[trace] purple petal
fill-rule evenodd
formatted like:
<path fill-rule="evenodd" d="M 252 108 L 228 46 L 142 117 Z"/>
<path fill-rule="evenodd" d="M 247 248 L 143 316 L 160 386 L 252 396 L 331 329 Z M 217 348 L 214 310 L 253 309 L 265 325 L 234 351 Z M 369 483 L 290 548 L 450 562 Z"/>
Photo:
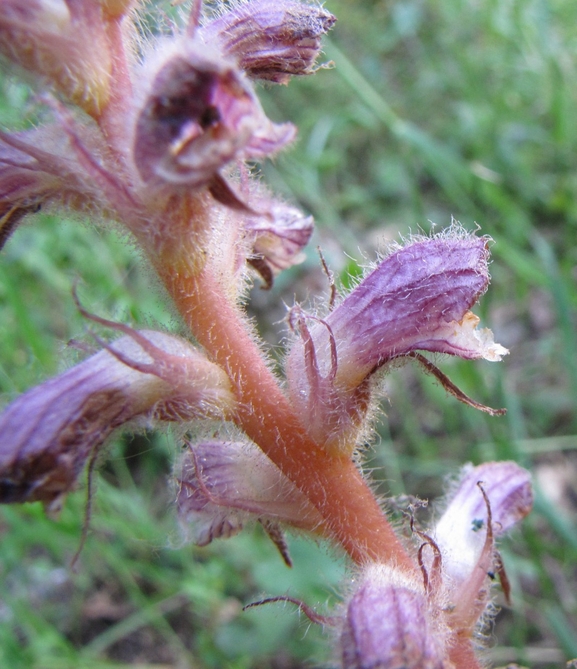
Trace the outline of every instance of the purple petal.
<path fill-rule="evenodd" d="M 429 611 L 429 605 L 421 584 L 413 582 L 404 575 L 384 565 L 375 564 L 368 568 L 347 607 L 341 638 L 343 669 L 426 669 L 443 669 L 446 665 L 444 661 L 444 630 L 433 619 Z"/>
<path fill-rule="evenodd" d="M 239 442 L 218 442 L 214 441 L 191 445 L 183 460 L 178 480 L 179 488 L 177 499 L 178 512 L 184 529 L 191 532 L 193 541 L 198 545 L 206 545 L 216 538 L 226 538 L 240 531 L 245 523 L 257 520 L 288 524 L 294 527 L 313 530 L 323 522 L 317 511 L 311 507 L 304 496 L 254 444 Z"/>
<path fill-rule="evenodd" d="M 488 508 L 478 484 L 481 483 L 489 501 L 492 517 L 492 530 L 495 537 L 508 531 L 531 511 L 533 500 L 530 473 L 512 461 L 490 462 L 476 467 L 468 466 L 464 468 L 461 480 L 444 513 L 434 528 L 432 535 L 442 554 L 445 571 L 456 584 L 469 576 L 482 553 L 487 533 Z"/>
<path fill-rule="evenodd" d="M 346 412 L 356 411 L 358 406 L 353 397 L 366 382 L 371 373 L 391 360 L 417 350 L 447 353 L 464 358 L 499 359 L 507 350 L 493 342 L 490 330 L 476 330 L 478 318 L 468 311 L 486 289 L 489 282 L 487 239 L 466 234 L 461 230 L 452 228 L 447 232 L 432 238 L 421 238 L 391 253 L 325 319 L 300 318 L 299 325 L 302 341 L 295 342 L 287 361 L 287 373 L 292 401 L 313 436 L 322 440 L 322 430 L 332 439 L 338 438 L 331 429 L 327 430 L 322 423 L 347 425 L 351 420 Z"/>
<path fill-rule="evenodd" d="M 51 508 L 55 507 L 62 496 L 72 488 L 85 463 L 117 427 L 136 419 L 149 423 L 155 420 L 188 420 L 200 416 L 221 416 L 234 402 L 227 375 L 183 340 L 161 333 L 149 331 L 133 331 L 132 335 L 121 338 L 107 350 L 102 351 L 60 375 L 30 390 L 10 404 L 0 416 L 0 503 L 43 501 Z"/>
<path fill-rule="evenodd" d="M 205 26 L 201 34 L 208 45 L 215 39 L 219 41 L 225 54 L 235 57 L 240 68 L 252 78 L 286 84 L 292 75 L 306 75 L 315 72 L 315 62 L 320 52 L 322 36 L 330 30 L 336 21 L 335 17 L 319 6 L 287 0 L 253 0 L 232 8 Z"/>
<path fill-rule="evenodd" d="M 165 61 L 156 74 L 137 118 L 134 145 L 134 159 L 141 176 L 146 182 L 191 188 L 206 186 L 220 169 L 236 159 L 258 158 L 275 153 L 294 138 L 295 130 L 291 124 L 275 125 L 267 118 L 249 84 L 227 59 L 220 58 L 201 44 L 189 40 Z"/>
<path fill-rule="evenodd" d="M 304 256 L 301 252 L 308 243 L 313 233 L 314 224 L 312 216 L 305 216 L 296 208 L 280 203 L 274 203 L 270 206 L 260 202 L 256 208 L 268 209 L 269 217 L 245 217 L 245 230 L 254 236 L 252 265 L 260 272 L 269 288 L 272 284 L 273 278 L 282 271 L 304 260 Z"/>

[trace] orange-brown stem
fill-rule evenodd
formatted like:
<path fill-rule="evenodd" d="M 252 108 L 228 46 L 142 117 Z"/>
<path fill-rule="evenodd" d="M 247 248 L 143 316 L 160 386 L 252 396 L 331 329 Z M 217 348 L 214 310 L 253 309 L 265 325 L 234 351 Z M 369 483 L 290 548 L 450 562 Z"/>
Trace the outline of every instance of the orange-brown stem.
<path fill-rule="evenodd" d="M 127 50 L 130 35 L 124 33 L 132 26 L 121 17 L 106 21 L 106 34 L 111 54 L 113 72 L 110 81 L 110 89 L 108 101 L 96 119 L 107 140 L 109 147 L 120 161 L 122 167 L 126 168 L 130 164 L 129 151 L 129 145 L 127 141 L 127 129 L 130 110 L 129 105 L 132 93 L 132 85 Z"/>
<path fill-rule="evenodd" d="M 449 653 L 449 659 L 452 665 L 457 669 L 482 669 L 482 666 L 476 656 L 472 645 L 470 636 L 457 636 L 455 642 L 451 645 Z"/>
<path fill-rule="evenodd" d="M 321 514 L 333 539 L 339 542 L 356 563 L 372 560 L 388 561 L 412 572 L 415 567 L 381 510 L 374 496 L 351 460 L 345 457 L 330 457 L 307 436 L 273 374 L 267 366 L 239 310 L 228 301 L 207 268 L 196 272 L 182 271 L 182 264 L 168 264 L 165 257 L 157 266 L 160 276 L 193 334 L 211 357 L 227 371 L 235 387 L 239 401 L 236 420 L 246 433 L 304 493 Z"/>

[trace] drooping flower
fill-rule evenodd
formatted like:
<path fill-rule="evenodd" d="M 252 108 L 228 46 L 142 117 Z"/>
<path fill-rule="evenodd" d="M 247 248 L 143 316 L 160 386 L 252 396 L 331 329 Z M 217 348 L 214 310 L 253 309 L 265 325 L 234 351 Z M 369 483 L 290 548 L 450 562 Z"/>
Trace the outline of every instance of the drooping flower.
<path fill-rule="evenodd" d="M 466 234 L 451 227 L 448 232 L 429 238 L 418 238 L 391 253 L 325 318 L 310 318 L 298 307 L 291 314 L 292 325 L 300 334 L 289 355 L 286 366 L 291 399 L 311 436 L 331 449 L 354 448 L 355 440 L 350 437 L 358 429 L 368 405 L 370 375 L 391 361 L 420 350 L 454 355 L 468 359 L 481 358 L 497 361 L 508 351 L 493 341 L 490 330 L 477 330 L 478 318 L 469 311 L 489 284 L 487 238 Z"/>
<path fill-rule="evenodd" d="M 160 332 L 131 330 L 125 326 L 116 326 L 129 334 L 78 365 L 30 390 L 11 403 L 0 416 L 0 503 L 42 501 L 51 511 L 58 507 L 64 495 L 71 490 L 85 463 L 96 454 L 103 443 L 115 429 L 130 422 L 139 421 L 145 425 L 158 421 L 184 421 L 202 417 L 222 417 L 234 407 L 234 398 L 228 377 L 222 369 L 209 361 L 186 341 Z"/>

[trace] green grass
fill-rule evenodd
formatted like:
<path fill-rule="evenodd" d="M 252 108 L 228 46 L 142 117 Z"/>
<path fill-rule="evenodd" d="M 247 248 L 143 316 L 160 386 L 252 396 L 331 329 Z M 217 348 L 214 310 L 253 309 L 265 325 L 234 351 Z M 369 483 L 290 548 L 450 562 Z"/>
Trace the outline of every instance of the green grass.
<path fill-rule="evenodd" d="M 535 511 L 501 547 L 513 591 L 513 608 L 503 607 L 492 633 L 489 655 L 498 664 L 514 662 L 545 669 L 577 656 L 577 404 L 577 56 L 577 4 L 559 0 L 328 1 L 326 6 L 340 19 L 325 49 L 336 68 L 265 92 L 265 105 L 273 119 L 294 121 L 301 130 L 296 147 L 263 168 L 269 185 L 315 215 L 318 230 L 305 263 L 279 281 L 271 293 L 255 290 L 250 308 L 271 342 L 279 341 L 285 301 L 317 294 L 324 283 L 314 248 L 318 244 L 344 286 L 379 245 L 411 231 L 449 225 L 452 216 L 494 238 L 491 288 L 476 311 L 512 354 L 499 364 L 438 360 L 440 366 L 466 393 L 483 402 L 509 408 L 506 418 L 491 418 L 460 405 L 411 365 L 390 373 L 385 418 L 368 463 L 381 491 L 433 499 L 442 494 L 444 477 L 469 461 L 513 458 L 534 472 L 537 492 Z M 264 595 L 291 593 L 324 611 L 336 603 L 346 568 L 327 548 L 293 537 L 294 570 L 288 571 L 264 536 L 257 530 L 203 549 L 180 545 L 167 484 L 178 445 L 170 433 L 118 437 L 99 473 L 90 533 L 75 574 L 68 568 L 81 536 L 85 500 L 82 489 L 69 496 L 59 520 L 48 520 L 38 505 L 0 508 L 0 666 L 15 669 L 111 669 L 125 666 L 253 669 L 310 667 L 309 660 L 331 666 L 322 633 L 281 604 L 241 614 L 241 606 Z M 72 338 L 90 341 L 88 324 L 79 316 L 71 296 L 72 283 L 79 278 L 81 300 L 95 313 L 133 324 L 179 329 L 178 319 L 137 254 L 112 230 L 101 232 L 83 222 L 39 215 L 16 231 L 0 257 L 0 391 L 4 402 L 79 358 L 66 344 Z M 7 78 L 1 89 L 0 120 L 5 127 L 20 126 L 29 107 L 28 88 Z"/>

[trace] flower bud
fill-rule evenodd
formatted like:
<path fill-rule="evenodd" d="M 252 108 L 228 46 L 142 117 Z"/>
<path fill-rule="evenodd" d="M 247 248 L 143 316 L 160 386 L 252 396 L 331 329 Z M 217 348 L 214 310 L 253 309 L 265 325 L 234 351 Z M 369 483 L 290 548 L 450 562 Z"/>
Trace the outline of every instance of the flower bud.
<path fill-rule="evenodd" d="M 183 528 L 197 545 L 203 546 L 218 538 L 227 538 L 239 532 L 247 522 L 258 520 L 271 523 L 287 524 L 297 528 L 313 531 L 323 523 L 320 515 L 293 484 L 256 445 L 248 442 L 222 442 L 212 441 L 191 445 L 182 462 L 178 482 L 177 508 Z"/>
<path fill-rule="evenodd" d="M 215 39 L 219 41 L 224 53 L 236 58 L 239 68 L 245 71 L 249 77 L 284 84 L 294 75 L 305 75 L 314 73 L 316 60 L 320 52 L 322 36 L 330 30 L 336 21 L 335 17 L 320 7 L 290 0 L 252 0 L 233 7 L 203 28 L 202 36 L 208 45 Z"/>
<path fill-rule="evenodd" d="M 419 350 L 452 354 L 466 359 L 481 358 L 497 360 L 508 351 L 493 341 L 491 331 L 475 329 L 479 319 L 468 311 L 489 284 L 487 240 L 451 228 L 447 233 L 430 238 L 419 238 L 391 253 L 324 319 L 308 319 L 302 315 L 296 319 L 302 338 L 294 344 L 287 361 L 287 373 L 292 402 L 315 441 L 340 449 L 343 442 L 351 444 L 346 429 L 356 426 L 367 407 L 367 379 L 377 369 L 392 360 Z"/>
<path fill-rule="evenodd" d="M 132 331 L 112 345 L 58 376 L 30 390 L 10 404 L 0 416 L 0 503 L 43 501 L 51 511 L 56 508 L 64 494 L 72 488 L 86 461 L 94 455 L 112 431 L 130 421 L 179 421 L 202 417 L 220 417 L 232 408 L 234 400 L 226 373 L 183 340 L 163 333 L 148 331 Z"/>
<path fill-rule="evenodd" d="M 342 669 L 443 669 L 450 665 L 444 661 L 446 632 L 437 618 L 431 614 L 430 605 L 421 584 L 412 581 L 405 575 L 385 565 L 373 564 L 366 569 L 355 592 L 347 606 L 341 635 Z"/>
<path fill-rule="evenodd" d="M 189 40 L 179 44 L 179 50 L 168 57 L 157 71 L 137 118 L 134 145 L 134 160 L 143 180 L 158 186 L 197 188 L 208 185 L 225 165 L 237 159 L 265 157 L 277 151 L 293 139 L 295 131 L 291 124 L 275 125 L 269 121 L 248 83 L 230 62 L 208 49 L 197 41 Z"/>

